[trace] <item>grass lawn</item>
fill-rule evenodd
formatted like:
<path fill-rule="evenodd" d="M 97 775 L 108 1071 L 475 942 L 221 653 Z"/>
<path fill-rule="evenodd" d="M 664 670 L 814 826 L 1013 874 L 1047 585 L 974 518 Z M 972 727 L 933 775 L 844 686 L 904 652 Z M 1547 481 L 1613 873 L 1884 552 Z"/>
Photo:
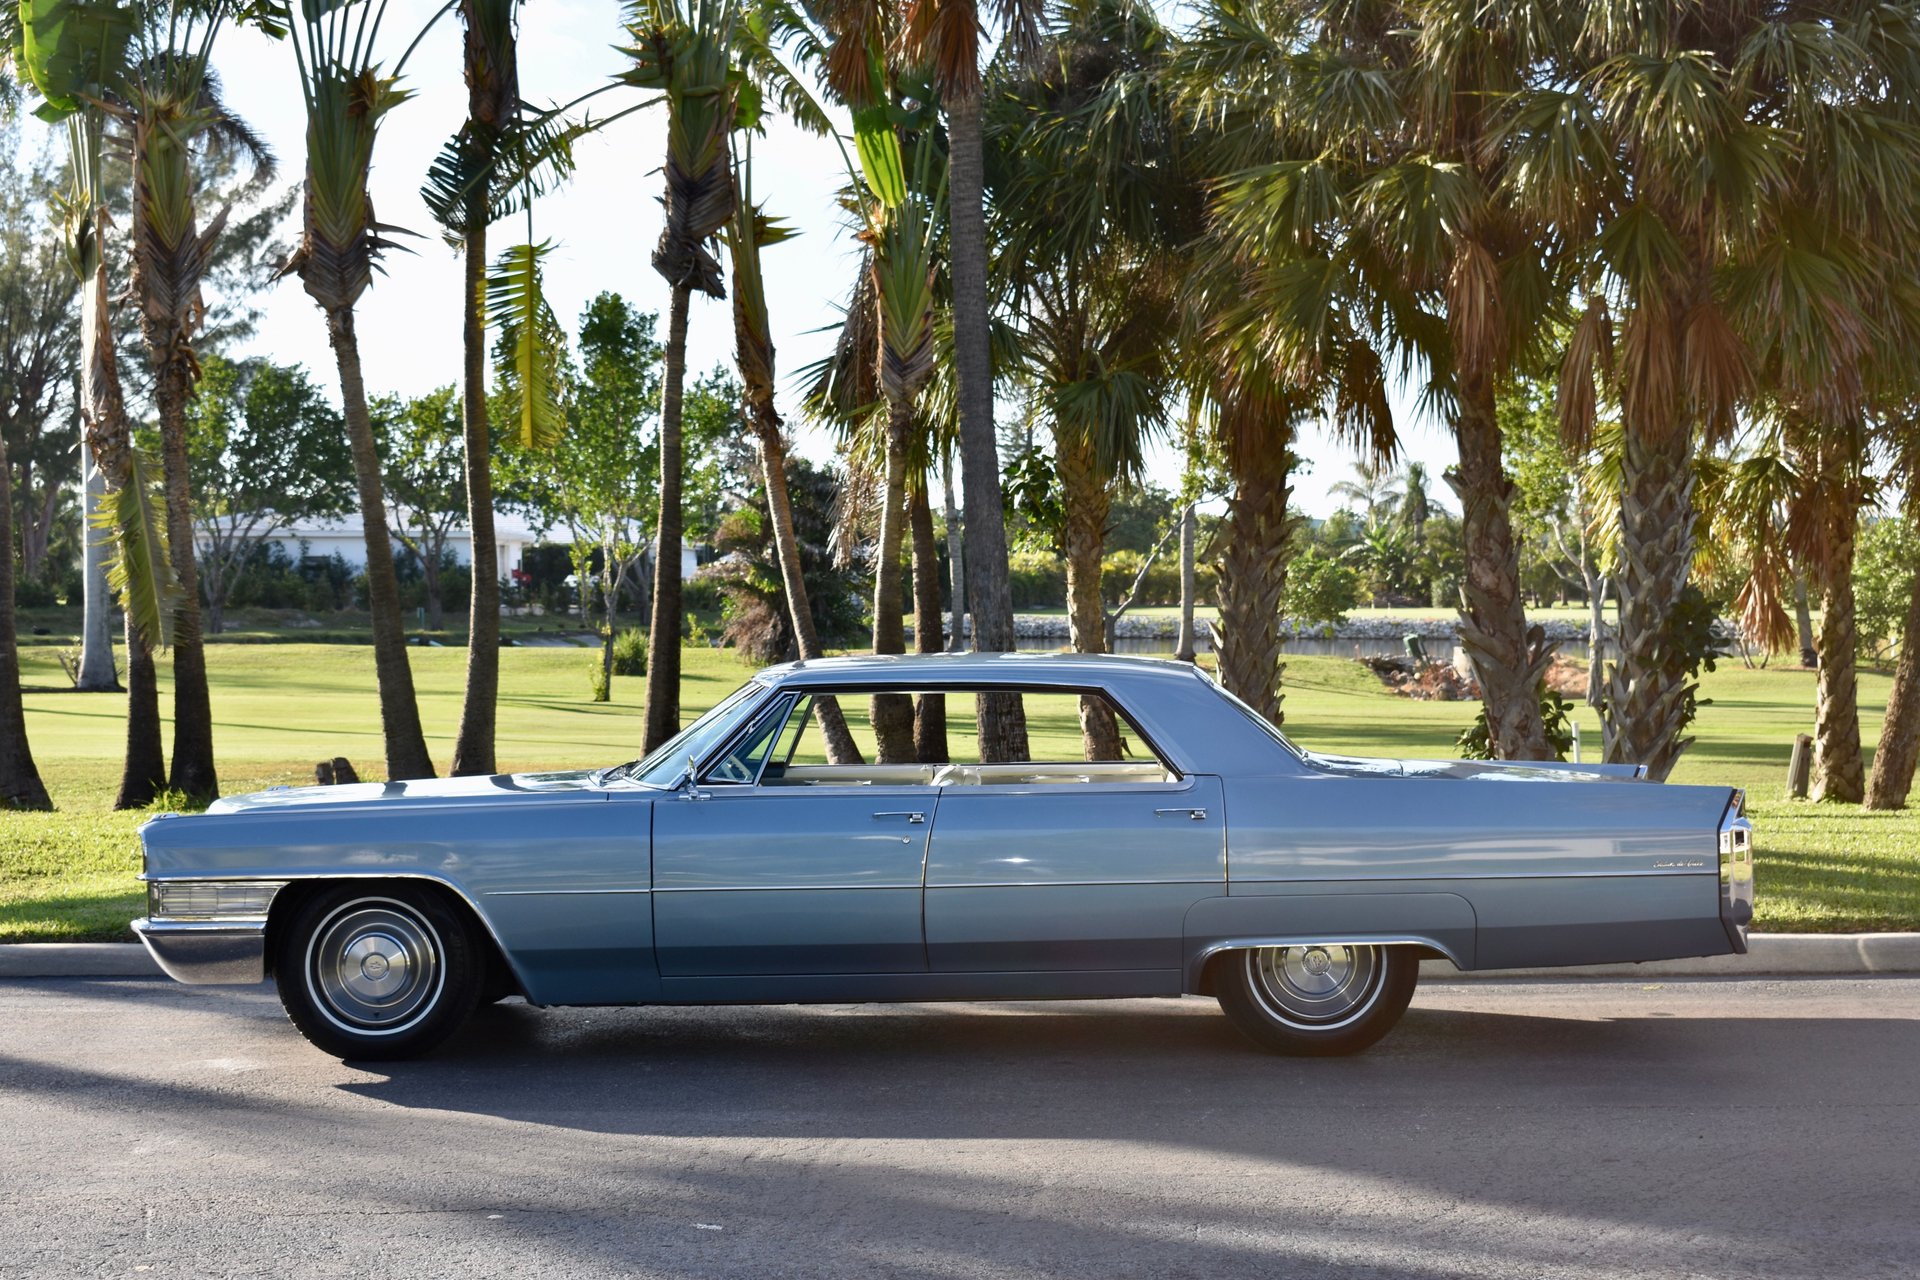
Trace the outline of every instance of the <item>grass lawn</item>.
<path fill-rule="evenodd" d="M 1781 799 L 1792 735 L 1812 727 L 1813 673 L 1785 668 L 1751 672 L 1732 662 L 1708 678 L 1696 742 L 1673 780 L 1747 786 L 1761 853 L 1758 928 L 1790 931 L 1920 929 L 1920 811 L 1886 814 Z M 0 941 L 125 939 L 127 920 L 142 911 L 135 829 L 146 815 L 111 812 L 124 734 L 124 702 L 116 696 L 34 691 L 26 698 L 32 746 L 59 813 L 0 812 Z M 369 778 L 380 777 L 381 750 L 371 648 L 357 644 L 218 644 L 208 647 L 222 788 L 231 793 L 311 780 L 315 760 L 345 755 Z M 589 702 L 590 650 L 503 649 L 497 752 L 504 769 L 600 766 L 637 755 L 642 680 L 616 678 L 610 704 Z M 1289 733 L 1308 747 L 1351 754 L 1453 756 L 1453 738 L 1472 716 L 1472 704 L 1414 702 L 1389 693 L 1361 666 L 1343 658 L 1301 657 L 1288 661 L 1285 708 Z M 411 654 L 430 748 L 444 766 L 457 725 L 464 655 L 458 648 L 425 648 Z M 690 647 L 684 652 L 684 712 L 690 719 L 749 674 L 729 651 Z M 50 645 L 22 650 L 25 684 L 49 690 L 66 686 Z M 1869 671 L 1862 675 L 1863 735 L 1876 739 L 1889 680 Z M 1073 717 L 1064 713 L 1034 725 L 1036 736 L 1062 752 L 1078 743 Z M 1579 715 L 1588 759 L 1599 748 L 1598 722 L 1584 706 Z"/>

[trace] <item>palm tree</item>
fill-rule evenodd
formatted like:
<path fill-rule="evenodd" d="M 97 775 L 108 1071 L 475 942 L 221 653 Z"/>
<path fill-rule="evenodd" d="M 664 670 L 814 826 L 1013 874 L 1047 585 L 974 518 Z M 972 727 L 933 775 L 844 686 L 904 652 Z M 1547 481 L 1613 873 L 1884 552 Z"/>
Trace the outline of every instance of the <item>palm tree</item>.
<path fill-rule="evenodd" d="M 1521 156 L 1540 186 L 1519 185 L 1521 198 L 1563 204 L 1587 301 L 1562 363 L 1561 413 L 1576 444 L 1583 443 L 1595 418 L 1596 378 L 1619 404 L 1625 435 L 1622 463 L 1619 659 L 1607 683 L 1608 759 L 1643 763 L 1663 778 L 1677 760 L 1689 704 L 1687 675 L 1671 658 L 1667 626 L 1686 586 L 1693 553 L 1693 458 L 1696 446 L 1729 437 L 1737 409 L 1765 391 L 1802 416 L 1842 431 L 1857 418 L 1874 335 L 1907 331 L 1900 291 L 1884 289 L 1914 232 L 1910 194 L 1920 163 L 1910 122 L 1920 73 L 1909 52 L 1920 33 L 1920 14 L 1862 1 L 1826 7 L 1819 21 L 1785 23 L 1767 6 L 1606 0 L 1587 6 L 1561 76 L 1523 96 Z M 1548 195 L 1553 174 L 1580 174 L 1564 202 Z M 1842 690 L 1827 716 L 1845 719 Z"/>
<path fill-rule="evenodd" d="M 79 400 L 84 442 L 108 490 L 103 515 L 117 551 L 110 570 L 124 608 L 128 657 L 127 739 L 116 809 L 145 807 L 167 783 L 153 650 L 166 644 L 177 587 L 166 545 L 166 521 L 142 458 L 135 452 L 118 374 L 105 244 L 110 224 L 102 193 L 102 157 L 106 115 L 101 103 L 122 93 L 137 15 L 127 10 L 102 6 L 75 12 L 58 0 L 38 0 L 20 7 L 18 37 L 31 33 L 34 42 L 13 49 L 16 64 L 46 99 L 42 115 L 66 117 L 72 188 L 61 203 L 71 263 L 82 281 L 82 341 Z"/>
<path fill-rule="evenodd" d="M 1395 482 L 1399 492 L 1398 516 L 1410 533 L 1416 550 L 1425 548 L 1425 526 L 1432 513 L 1431 480 L 1424 463 L 1414 461 L 1408 463 Z"/>
<path fill-rule="evenodd" d="M 495 724 L 499 674 L 499 571 L 494 521 L 484 304 L 488 228 L 499 212 L 496 173 L 511 138 L 521 124 L 515 25 L 517 0 L 460 0 L 459 10 L 464 29 L 463 60 L 468 96 L 468 116 L 451 148 L 460 163 L 448 171 L 459 176 L 465 199 L 428 200 L 451 235 L 459 236 L 464 266 L 462 302 L 463 327 L 462 421 L 471 549 L 470 618 L 462 711 L 450 772 L 454 775 L 488 775 L 496 771 Z M 541 404 L 540 397 L 527 397 L 530 405 Z"/>
<path fill-rule="evenodd" d="M 53 807 L 32 755 L 24 715 L 14 599 L 14 576 L 12 492 L 4 435 L 0 433 L 0 478 L 0 523 L 0 807 L 45 810 Z"/>
<path fill-rule="evenodd" d="M 1340 374 L 1357 341 L 1427 366 L 1430 398 L 1449 412 L 1460 463 L 1447 477 L 1462 499 L 1466 564 L 1460 636 L 1479 673 L 1496 753 L 1504 759 L 1540 759 L 1549 755 L 1536 692 L 1551 652 L 1527 632 L 1495 404 L 1497 388 L 1526 357 L 1555 299 L 1553 241 L 1540 205 L 1511 199 L 1513 169 L 1504 110 L 1535 70 L 1550 22 L 1534 3 L 1468 18 L 1450 0 L 1414 0 L 1362 9 L 1314 0 L 1214 0 L 1176 61 L 1183 95 L 1206 124 L 1223 171 L 1218 200 L 1223 245 L 1249 269 L 1231 325 L 1250 329 L 1265 356 L 1298 382 L 1374 375 L 1378 360 L 1363 358 Z"/>
<path fill-rule="evenodd" d="M 372 0 L 348 0 L 344 4 L 294 15 L 292 39 L 308 121 L 303 234 L 284 271 L 295 272 L 324 314 L 342 385 L 344 415 L 353 456 L 362 521 L 388 779 L 430 778 L 434 772 L 421 727 L 403 627 L 378 454 L 362 373 L 354 317 L 355 304 L 370 284 L 377 255 L 392 245 L 374 219 L 366 187 L 378 128 L 383 116 L 409 96 L 397 85 L 407 57 L 403 54 L 390 74 L 383 74 L 374 59 L 381 13 L 354 12 Z"/>
<path fill-rule="evenodd" d="M 1364 459 L 1355 464 L 1355 479 L 1339 481 L 1329 486 L 1328 494 L 1350 504 L 1358 504 L 1363 510 L 1369 528 L 1377 527 L 1381 522 L 1382 513 L 1395 511 L 1402 494 L 1399 478 L 1389 466 L 1377 460 Z"/>
<path fill-rule="evenodd" d="M 775 552 L 798 653 L 803 662 L 824 656 L 806 588 L 787 480 L 787 440 L 775 403 L 775 355 L 760 256 L 762 249 L 788 238 L 788 229 L 768 216 L 753 199 L 750 142 L 739 164 L 739 201 L 724 234 L 732 265 L 736 353 L 746 404 L 746 417 L 754 438 L 767 498 Z M 830 763 L 856 763 L 861 757 L 835 698 L 816 698 L 813 705 Z"/>
<path fill-rule="evenodd" d="M 1905 808 L 1920 751 L 1920 563 L 1913 566 L 1908 607 L 1900 634 L 1900 649 L 1881 733 L 1876 747 L 1865 799 L 1866 808 L 1884 810 Z M 1920 432 L 1916 432 L 1915 407 L 1909 402 L 1889 418 L 1898 442 L 1899 474 L 1905 480 L 1906 502 L 1902 516 L 1911 526 L 1920 524 L 1920 475 L 1916 475 L 1916 453 L 1920 451 Z"/>
<path fill-rule="evenodd" d="M 993 415 L 995 375 L 992 356 L 992 321 L 988 287 L 988 242 L 985 210 L 984 103 L 980 58 L 983 23 L 978 0 L 908 0 L 898 38 L 907 61 L 928 67 L 948 126 L 949 253 L 965 517 L 967 592 L 974 625 L 974 647 L 981 651 L 1011 651 L 1015 646 L 1003 499 Z M 1029 755 L 1023 707 L 1018 696 L 983 694 L 977 699 L 980 754 L 983 761 L 1021 761 Z M 1006 0 L 995 7 L 1002 22 L 1002 48 L 1015 57 L 1027 56 L 1037 43 L 1040 6 L 1035 0 Z M 878 25 L 860 27 L 847 63 L 864 62 L 865 34 Z M 858 92 L 846 100 L 858 107 L 868 100 Z"/>
<path fill-rule="evenodd" d="M 650 751 L 679 732 L 680 647 L 683 612 L 681 572 L 683 464 L 682 412 L 689 302 L 695 289 L 717 299 L 725 296 L 722 272 L 707 243 L 727 226 L 736 202 L 729 136 L 737 124 L 739 81 L 734 68 L 734 47 L 740 10 L 731 0 L 638 0 L 629 11 L 628 32 L 634 43 L 625 51 L 634 64 L 619 77 L 626 84 L 663 94 L 668 112 L 668 143 L 664 167 L 666 223 L 651 261 L 671 288 L 660 440 L 661 475 L 648 661 L 643 750 Z"/>
<path fill-rule="evenodd" d="M 169 786 L 188 795 L 207 798 L 218 795 L 189 482 L 187 406 L 199 371 L 191 342 L 204 312 L 199 283 L 232 207 L 221 208 L 202 230 L 198 222 L 196 158 L 202 153 L 237 153 L 251 161 L 254 184 L 270 181 L 274 168 L 267 146 L 221 105 L 208 65 L 213 43 L 232 7 L 225 2 L 209 5 L 203 17 L 190 9 L 148 13 L 136 27 L 128 76 L 107 107 L 127 131 L 133 165 L 131 285 L 154 373 L 154 398 L 159 417 L 169 545 L 179 590 L 173 621 L 174 737 Z"/>
<path fill-rule="evenodd" d="M 1019 64 L 994 80 L 986 141 L 1000 179 L 994 192 L 995 284 L 1017 318 L 1020 375 L 1052 431 L 1064 502 L 1063 528 L 1070 627 L 1076 652 L 1104 653 L 1108 642 L 1101 574 L 1112 497 L 1120 485 L 1140 475 L 1147 440 L 1164 427 L 1176 369 L 1168 336 L 1175 329 L 1177 284 L 1171 254 L 1197 206 L 1190 177 L 1179 163 L 1173 116 L 1157 74 L 1166 36 L 1150 10 L 1115 0 L 1079 0 L 1059 6 L 1034 72 Z M 1103 699 L 1081 698 L 1083 745 L 1089 760 L 1119 759 L 1119 728 Z"/>

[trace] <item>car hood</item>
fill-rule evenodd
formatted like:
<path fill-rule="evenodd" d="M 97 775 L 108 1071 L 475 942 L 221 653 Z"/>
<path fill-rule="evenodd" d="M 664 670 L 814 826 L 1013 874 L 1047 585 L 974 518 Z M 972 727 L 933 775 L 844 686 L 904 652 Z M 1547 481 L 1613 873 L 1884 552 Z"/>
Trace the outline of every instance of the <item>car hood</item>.
<path fill-rule="evenodd" d="M 558 796 L 573 793 L 604 799 L 607 793 L 595 784 L 595 775 L 587 770 L 414 780 L 399 782 L 277 788 L 218 800 L 205 811 L 211 814 L 318 808 L 408 802 L 433 803 L 479 803 L 526 795 Z"/>
<path fill-rule="evenodd" d="M 1641 775 L 1639 766 L 1619 764 L 1580 764 L 1565 762 L 1530 762 L 1512 763 L 1483 761 L 1368 758 L 1306 752 L 1307 763 L 1321 772 L 1354 777 L 1379 777 L 1436 778 L 1515 782 L 1615 782 L 1639 780 Z"/>

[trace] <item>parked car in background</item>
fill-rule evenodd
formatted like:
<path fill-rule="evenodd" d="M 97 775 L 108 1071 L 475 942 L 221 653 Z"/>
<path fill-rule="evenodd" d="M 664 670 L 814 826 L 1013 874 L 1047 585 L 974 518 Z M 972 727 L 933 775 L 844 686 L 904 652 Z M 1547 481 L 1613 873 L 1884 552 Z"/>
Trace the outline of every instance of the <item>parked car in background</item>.
<path fill-rule="evenodd" d="M 1422 959 L 1444 958 L 1463 970 L 1621 962 L 1744 952 L 1753 899 L 1751 830 L 1737 789 L 1648 783 L 1631 767 L 1357 759 L 1305 752 L 1191 665 L 1135 658 L 997 654 L 831 659 L 763 670 L 647 759 L 602 770 L 266 791 L 218 802 L 202 815 L 156 817 L 141 829 L 150 914 L 133 925 L 161 965 L 181 982 L 276 983 L 290 1018 L 321 1049 L 345 1058 L 399 1058 L 428 1051 L 455 1031 L 479 1003 L 517 994 L 540 1006 L 1213 996 L 1249 1038 L 1285 1054 L 1345 1054 L 1377 1042 L 1408 1007 Z M 880 759 L 870 719 L 876 698 L 945 713 L 947 761 Z M 1024 760 L 981 760 L 972 735 L 976 697 L 1020 697 L 1036 745 Z M 1120 731 L 1117 759 L 1080 759 L 1080 716 L 1112 714 Z M 819 722 L 836 713 L 852 728 L 861 758 L 828 760 Z"/>

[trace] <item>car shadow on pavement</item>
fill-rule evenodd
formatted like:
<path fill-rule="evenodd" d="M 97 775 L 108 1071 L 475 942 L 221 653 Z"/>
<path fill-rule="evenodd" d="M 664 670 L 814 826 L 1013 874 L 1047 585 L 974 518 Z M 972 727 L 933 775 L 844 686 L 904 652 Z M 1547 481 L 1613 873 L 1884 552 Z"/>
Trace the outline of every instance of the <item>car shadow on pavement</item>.
<path fill-rule="evenodd" d="M 1711 1017 L 1701 1002 L 1651 996 L 1625 1017 L 1530 987 L 1532 1013 L 1502 1012 L 1497 988 L 1438 995 L 1366 1055 L 1329 1061 L 1277 1058 L 1254 1049 L 1204 1000 L 1026 1004 L 537 1010 L 515 1002 L 482 1010 L 458 1038 L 424 1061 L 336 1065 L 301 1044 L 266 990 L 210 994 L 143 983 L 63 983 L 100 1017 L 166 1000 L 145 1052 L 103 1061 L 48 1031 L 0 1049 L 0 1088 L 26 1116 L 83 1110 L 144 1134 L 163 1115 L 168 1135 L 255 1160 L 232 1171 L 252 1203 L 288 1200 L 329 1212 L 275 1219 L 278 1229 L 352 1235 L 409 1214 L 401 1232 L 443 1231 L 458 1249 L 493 1231 L 506 1257 L 539 1261 L 549 1274 L 964 1276 L 968 1275 L 1442 1277 L 1471 1275 L 1842 1274 L 1868 1254 L 1920 1243 L 1906 1206 L 1915 1138 L 1910 1065 L 1920 1058 L 1920 1022 L 1897 1016 Z M 1750 1168 L 1791 1169 L 1792 1203 L 1751 1191 Z M 420 1171 L 418 1178 L 364 1177 L 368 1151 Z M 216 1218 L 229 1185 L 190 1188 Z M 212 1053 L 248 1059 L 246 1071 L 222 1076 Z"/>

